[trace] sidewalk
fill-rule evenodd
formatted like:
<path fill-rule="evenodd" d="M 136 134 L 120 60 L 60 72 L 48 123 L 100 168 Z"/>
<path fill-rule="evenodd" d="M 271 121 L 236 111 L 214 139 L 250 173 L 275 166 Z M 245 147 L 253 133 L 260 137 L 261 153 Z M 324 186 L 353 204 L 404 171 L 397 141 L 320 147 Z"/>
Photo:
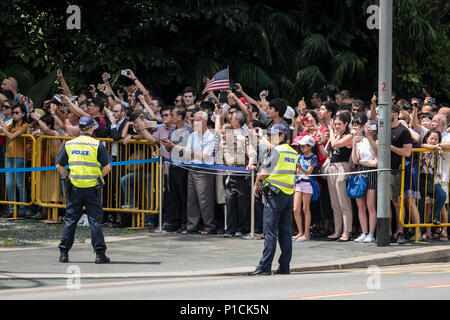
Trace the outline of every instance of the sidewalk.
<path fill-rule="evenodd" d="M 257 267 L 263 248 L 264 240 L 247 240 L 240 238 L 224 238 L 220 236 L 186 235 L 162 232 L 150 232 L 106 237 L 106 242 L 108 247 L 107 254 L 111 259 L 111 264 L 99 265 L 93 263 L 95 258 L 89 238 L 83 243 L 78 239 L 70 252 L 70 262 L 66 264 L 59 263 L 58 240 L 47 245 L 10 248 L 0 248 L 0 279 L 26 278 L 37 279 L 68 278 L 67 268 L 73 264 L 79 267 L 84 278 L 109 278 L 166 277 L 229 275 L 245 275 Z M 307 242 L 293 243 L 293 255 L 290 270 L 294 272 L 344 269 L 353 268 L 363 268 L 373 265 L 381 266 L 420 263 L 445 262 L 450 260 L 450 243 L 437 241 L 417 243 L 408 243 L 404 245 L 392 244 L 386 247 L 379 247 L 375 244 L 369 244 L 350 242 L 339 243 L 320 238 Z M 273 270 L 277 268 L 277 261 L 280 251 L 278 246 L 274 261 Z"/>

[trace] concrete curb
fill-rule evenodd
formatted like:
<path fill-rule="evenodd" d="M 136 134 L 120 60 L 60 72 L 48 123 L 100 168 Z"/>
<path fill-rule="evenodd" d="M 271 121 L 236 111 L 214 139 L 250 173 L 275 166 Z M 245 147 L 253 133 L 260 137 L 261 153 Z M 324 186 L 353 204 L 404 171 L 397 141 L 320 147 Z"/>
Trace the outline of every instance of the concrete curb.
<path fill-rule="evenodd" d="M 398 251 L 390 253 L 376 254 L 351 258 L 346 258 L 331 262 L 323 262 L 291 266 L 291 271 L 296 272 L 318 271 L 329 270 L 338 270 L 358 268 L 366 268 L 373 265 L 380 266 L 385 266 L 409 264 L 446 262 L 450 261 L 450 248 L 447 246 L 434 246 L 436 247 L 421 248 L 402 251 Z"/>

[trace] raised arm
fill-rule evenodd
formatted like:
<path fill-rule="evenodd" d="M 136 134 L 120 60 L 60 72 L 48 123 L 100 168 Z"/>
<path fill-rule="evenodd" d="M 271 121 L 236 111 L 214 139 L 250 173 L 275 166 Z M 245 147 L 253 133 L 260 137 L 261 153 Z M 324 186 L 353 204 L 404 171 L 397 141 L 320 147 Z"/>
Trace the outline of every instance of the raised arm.
<path fill-rule="evenodd" d="M 57 112 L 57 105 L 53 104 L 50 104 L 50 113 L 56 123 L 59 127 L 65 131 L 66 131 L 66 127 L 65 124 L 58 115 Z"/>
<path fill-rule="evenodd" d="M 243 91 L 242 86 L 240 83 L 236 83 L 236 87 L 237 87 L 236 91 L 242 95 L 250 104 L 253 104 L 258 105 L 257 101 L 256 101 L 251 97 Z"/>
<path fill-rule="evenodd" d="M 61 69 L 57 69 L 57 76 L 60 83 L 63 89 L 64 94 L 70 96 L 72 95 L 71 91 L 66 82 Z"/>
<path fill-rule="evenodd" d="M 131 69 L 124 69 L 127 71 L 127 75 L 124 75 L 133 81 L 139 89 L 143 92 L 145 100 L 148 102 L 146 103 L 151 103 L 153 97 L 150 96 L 149 92 L 141 82 L 140 82 Z"/>
<path fill-rule="evenodd" d="M 378 122 L 378 119 L 376 111 L 377 104 L 376 103 L 377 98 L 374 94 L 371 100 L 370 113 L 368 118 L 369 120 L 373 120 Z"/>
<path fill-rule="evenodd" d="M 78 116 L 81 118 L 81 117 L 85 116 L 89 116 L 89 114 L 79 107 L 75 105 L 69 100 L 67 96 L 61 95 L 61 99 L 63 103 L 67 105 L 71 111 L 72 112 L 73 112 Z"/>

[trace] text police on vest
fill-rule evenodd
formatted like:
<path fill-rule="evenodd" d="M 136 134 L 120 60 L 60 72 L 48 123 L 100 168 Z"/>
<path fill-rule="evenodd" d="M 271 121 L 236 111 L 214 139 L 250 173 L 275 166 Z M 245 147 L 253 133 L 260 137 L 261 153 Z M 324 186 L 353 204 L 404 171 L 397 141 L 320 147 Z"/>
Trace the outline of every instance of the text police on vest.
<path fill-rule="evenodd" d="M 86 150 L 71 150 L 71 155 L 89 156 L 90 156 L 90 151 Z"/>

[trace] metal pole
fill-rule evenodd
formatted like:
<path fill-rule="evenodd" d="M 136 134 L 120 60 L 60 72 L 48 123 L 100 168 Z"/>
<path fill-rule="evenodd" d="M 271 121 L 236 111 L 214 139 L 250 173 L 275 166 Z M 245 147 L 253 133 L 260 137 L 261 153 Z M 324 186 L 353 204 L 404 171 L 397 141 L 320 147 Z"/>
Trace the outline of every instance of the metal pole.
<path fill-rule="evenodd" d="M 162 170 L 163 165 L 162 146 L 160 143 L 159 150 L 160 151 L 159 154 L 160 158 L 159 159 L 159 232 L 162 232 L 162 222 L 163 206 L 162 202 L 163 196 L 163 185 L 162 180 L 163 168 Z"/>
<path fill-rule="evenodd" d="M 254 227 L 255 223 L 254 206 L 254 171 L 255 170 L 251 171 L 251 230 L 250 237 L 254 238 Z"/>
<path fill-rule="evenodd" d="M 390 169 L 391 165 L 391 108 L 392 74 L 392 0 L 380 0 L 379 21 L 380 21 L 379 38 L 379 58 L 378 91 L 378 143 L 378 169 Z M 391 226 L 390 219 L 390 171 L 383 170 L 378 173 L 377 200 L 377 246 L 388 246 L 390 241 L 390 230 Z"/>

